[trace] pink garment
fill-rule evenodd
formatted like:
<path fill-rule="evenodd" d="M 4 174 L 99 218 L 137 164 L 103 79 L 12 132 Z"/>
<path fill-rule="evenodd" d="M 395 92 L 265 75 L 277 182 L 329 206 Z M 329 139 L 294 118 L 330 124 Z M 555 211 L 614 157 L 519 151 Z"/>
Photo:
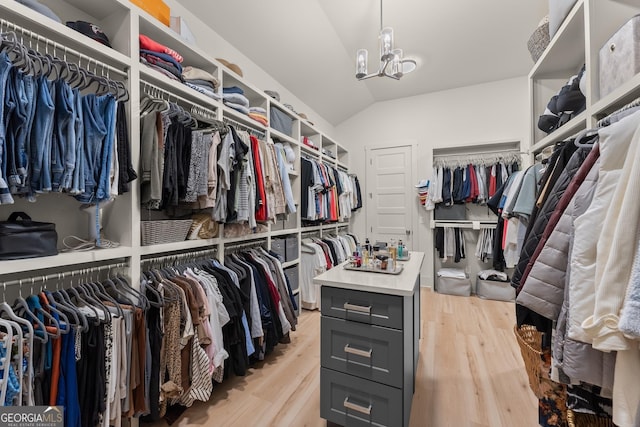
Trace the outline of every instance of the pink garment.
<path fill-rule="evenodd" d="M 167 54 L 174 58 L 179 63 L 183 62 L 183 57 L 174 50 L 163 45 L 159 43 L 144 35 L 140 34 L 139 39 L 140 49 L 150 50 L 150 51 L 162 53 Z"/>

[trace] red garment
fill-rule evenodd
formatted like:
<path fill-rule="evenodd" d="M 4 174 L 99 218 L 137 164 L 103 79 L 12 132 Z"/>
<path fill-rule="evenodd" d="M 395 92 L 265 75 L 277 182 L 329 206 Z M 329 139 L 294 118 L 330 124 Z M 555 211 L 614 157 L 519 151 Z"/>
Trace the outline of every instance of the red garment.
<path fill-rule="evenodd" d="M 497 190 L 496 172 L 496 168 L 494 164 L 491 169 L 490 177 L 489 182 L 489 197 L 493 197 L 495 194 Z"/>
<path fill-rule="evenodd" d="M 509 221 L 505 219 L 503 222 L 503 232 L 501 246 L 503 251 L 506 248 L 507 232 L 509 226 Z"/>
<path fill-rule="evenodd" d="M 139 41 L 140 49 L 150 50 L 150 51 L 162 53 L 169 55 L 175 59 L 179 63 L 183 62 L 183 57 L 174 50 L 163 45 L 159 43 L 144 35 L 140 34 L 139 37 Z"/>
<path fill-rule="evenodd" d="M 260 197 L 260 203 L 256 206 L 255 221 L 267 221 L 267 201 L 264 180 L 264 176 L 262 170 L 261 159 L 258 139 L 252 135 L 250 136 L 251 146 L 256 174 L 255 180 L 256 182 L 256 189 Z"/>
<path fill-rule="evenodd" d="M 60 378 L 61 346 L 62 338 L 51 338 L 53 358 L 51 372 L 50 396 L 49 403 L 50 406 L 56 406 Z M 38 296 L 43 306 L 49 306 L 49 302 L 43 291 Z M 49 330 L 49 326 L 47 326 L 47 330 Z M 55 332 L 56 329 L 52 327 Z M 64 326 L 68 328 L 68 325 Z"/>
<path fill-rule="evenodd" d="M 470 202 L 476 200 L 479 195 L 479 188 L 476 173 L 474 168 L 472 164 L 469 164 L 468 167 L 469 174 L 471 187 L 470 195 L 468 199 L 465 201 Z"/>

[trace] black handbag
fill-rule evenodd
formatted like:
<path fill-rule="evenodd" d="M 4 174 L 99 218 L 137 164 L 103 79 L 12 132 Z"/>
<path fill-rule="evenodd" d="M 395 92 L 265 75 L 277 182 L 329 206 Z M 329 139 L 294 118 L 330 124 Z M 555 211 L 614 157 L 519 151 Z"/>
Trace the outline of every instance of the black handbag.
<path fill-rule="evenodd" d="M 33 221 L 25 212 L 15 212 L 10 215 L 7 221 L 0 222 L 0 260 L 7 260 L 50 256 L 58 254 L 57 247 L 57 242 L 58 238 L 54 223 L 39 222 Z"/>

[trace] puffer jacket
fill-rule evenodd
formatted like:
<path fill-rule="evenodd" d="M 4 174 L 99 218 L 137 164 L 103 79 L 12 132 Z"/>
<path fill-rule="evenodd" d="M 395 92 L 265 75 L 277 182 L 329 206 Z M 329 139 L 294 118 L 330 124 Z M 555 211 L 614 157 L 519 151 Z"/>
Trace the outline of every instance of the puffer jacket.
<path fill-rule="evenodd" d="M 572 223 L 564 212 L 576 194 L 585 188 L 591 188 L 597 180 L 598 169 L 593 167 L 599 157 L 599 149 L 596 143 L 565 191 L 551 216 L 536 250 L 530 260 L 522 280 L 523 285 L 517 299 L 517 303 L 528 308 L 545 317 L 555 321 L 559 314 L 564 297 L 564 288 L 565 276 L 568 260 L 568 237 Z M 589 176 L 589 181 L 584 180 Z"/>
<path fill-rule="evenodd" d="M 512 278 L 512 286 L 516 287 L 519 293 L 522 288 L 520 280 L 543 235 L 550 218 L 568 186 L 571 181 L 590 152 L 591 148 L 579 148 L 571 158 L 550 191 L 548 196 L 537 216 L 521 252 L 521 257 L 517 267 L 520 274 L 517 280 Z M 549 333 L 551 329 L 551 323 L 546 319 L 541 317 L 525 307 L 517 304 L 516 309 L 516 313 L 518 325 L 529 324 L 537 327 L 540 331 Z"/>
<path fill-rule="evenodd" d="M 594 349 L 591 345 L 571 339 L 567 335 L 569 323 L 568 318 L 571 304 L 569 288 L 571 273 L 571 266 L 569 262 L 566 266 L 564 293 L 564 300 L 557 320 L 553 345 L 553 359 L 552 368 L 559 371 L 558 377 L 574 384 L 580 381 L 602 387 L 602 395 L 610 397 L 612 393 L 616 352 L 605 353 Z M 567 262 L 573 248 L 574 229 L 573 224 L 574 219 L 585 212 L 591 203 L 595 191 L 598 178 L 599 159 L 565 211 L 554 233 L 568 232 L 566 257 Z M 557 238 L 552 235 L 551 241 Z"/>

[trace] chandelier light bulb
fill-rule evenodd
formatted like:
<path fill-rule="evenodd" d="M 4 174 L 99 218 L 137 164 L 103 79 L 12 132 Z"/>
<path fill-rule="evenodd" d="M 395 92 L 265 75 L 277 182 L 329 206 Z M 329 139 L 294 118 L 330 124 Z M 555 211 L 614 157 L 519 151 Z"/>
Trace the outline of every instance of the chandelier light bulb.
<path fill-rule="evenodd" d="M 393 29 L 390 27 L 386 27 L 381 30 L 379 38 L 380 44 L 380 55 L 381 61 L 390 61 L 393 57 Z"/>
<path fill-rule="evenodd" d="M 366 76 L 368 72 L 368 51 L 365 49 L 358 49 L 356 57 L 356 78 L 360 79 Z"/>
<path fill-rule="evenodd" d="M 393 53 L 393 58 L 391 64 L 391 74 L 395 77 L 400 79 L 403 75 L 403 67 L 402 63 L 403 49 L 395 49 L 391 52 Z"/>

